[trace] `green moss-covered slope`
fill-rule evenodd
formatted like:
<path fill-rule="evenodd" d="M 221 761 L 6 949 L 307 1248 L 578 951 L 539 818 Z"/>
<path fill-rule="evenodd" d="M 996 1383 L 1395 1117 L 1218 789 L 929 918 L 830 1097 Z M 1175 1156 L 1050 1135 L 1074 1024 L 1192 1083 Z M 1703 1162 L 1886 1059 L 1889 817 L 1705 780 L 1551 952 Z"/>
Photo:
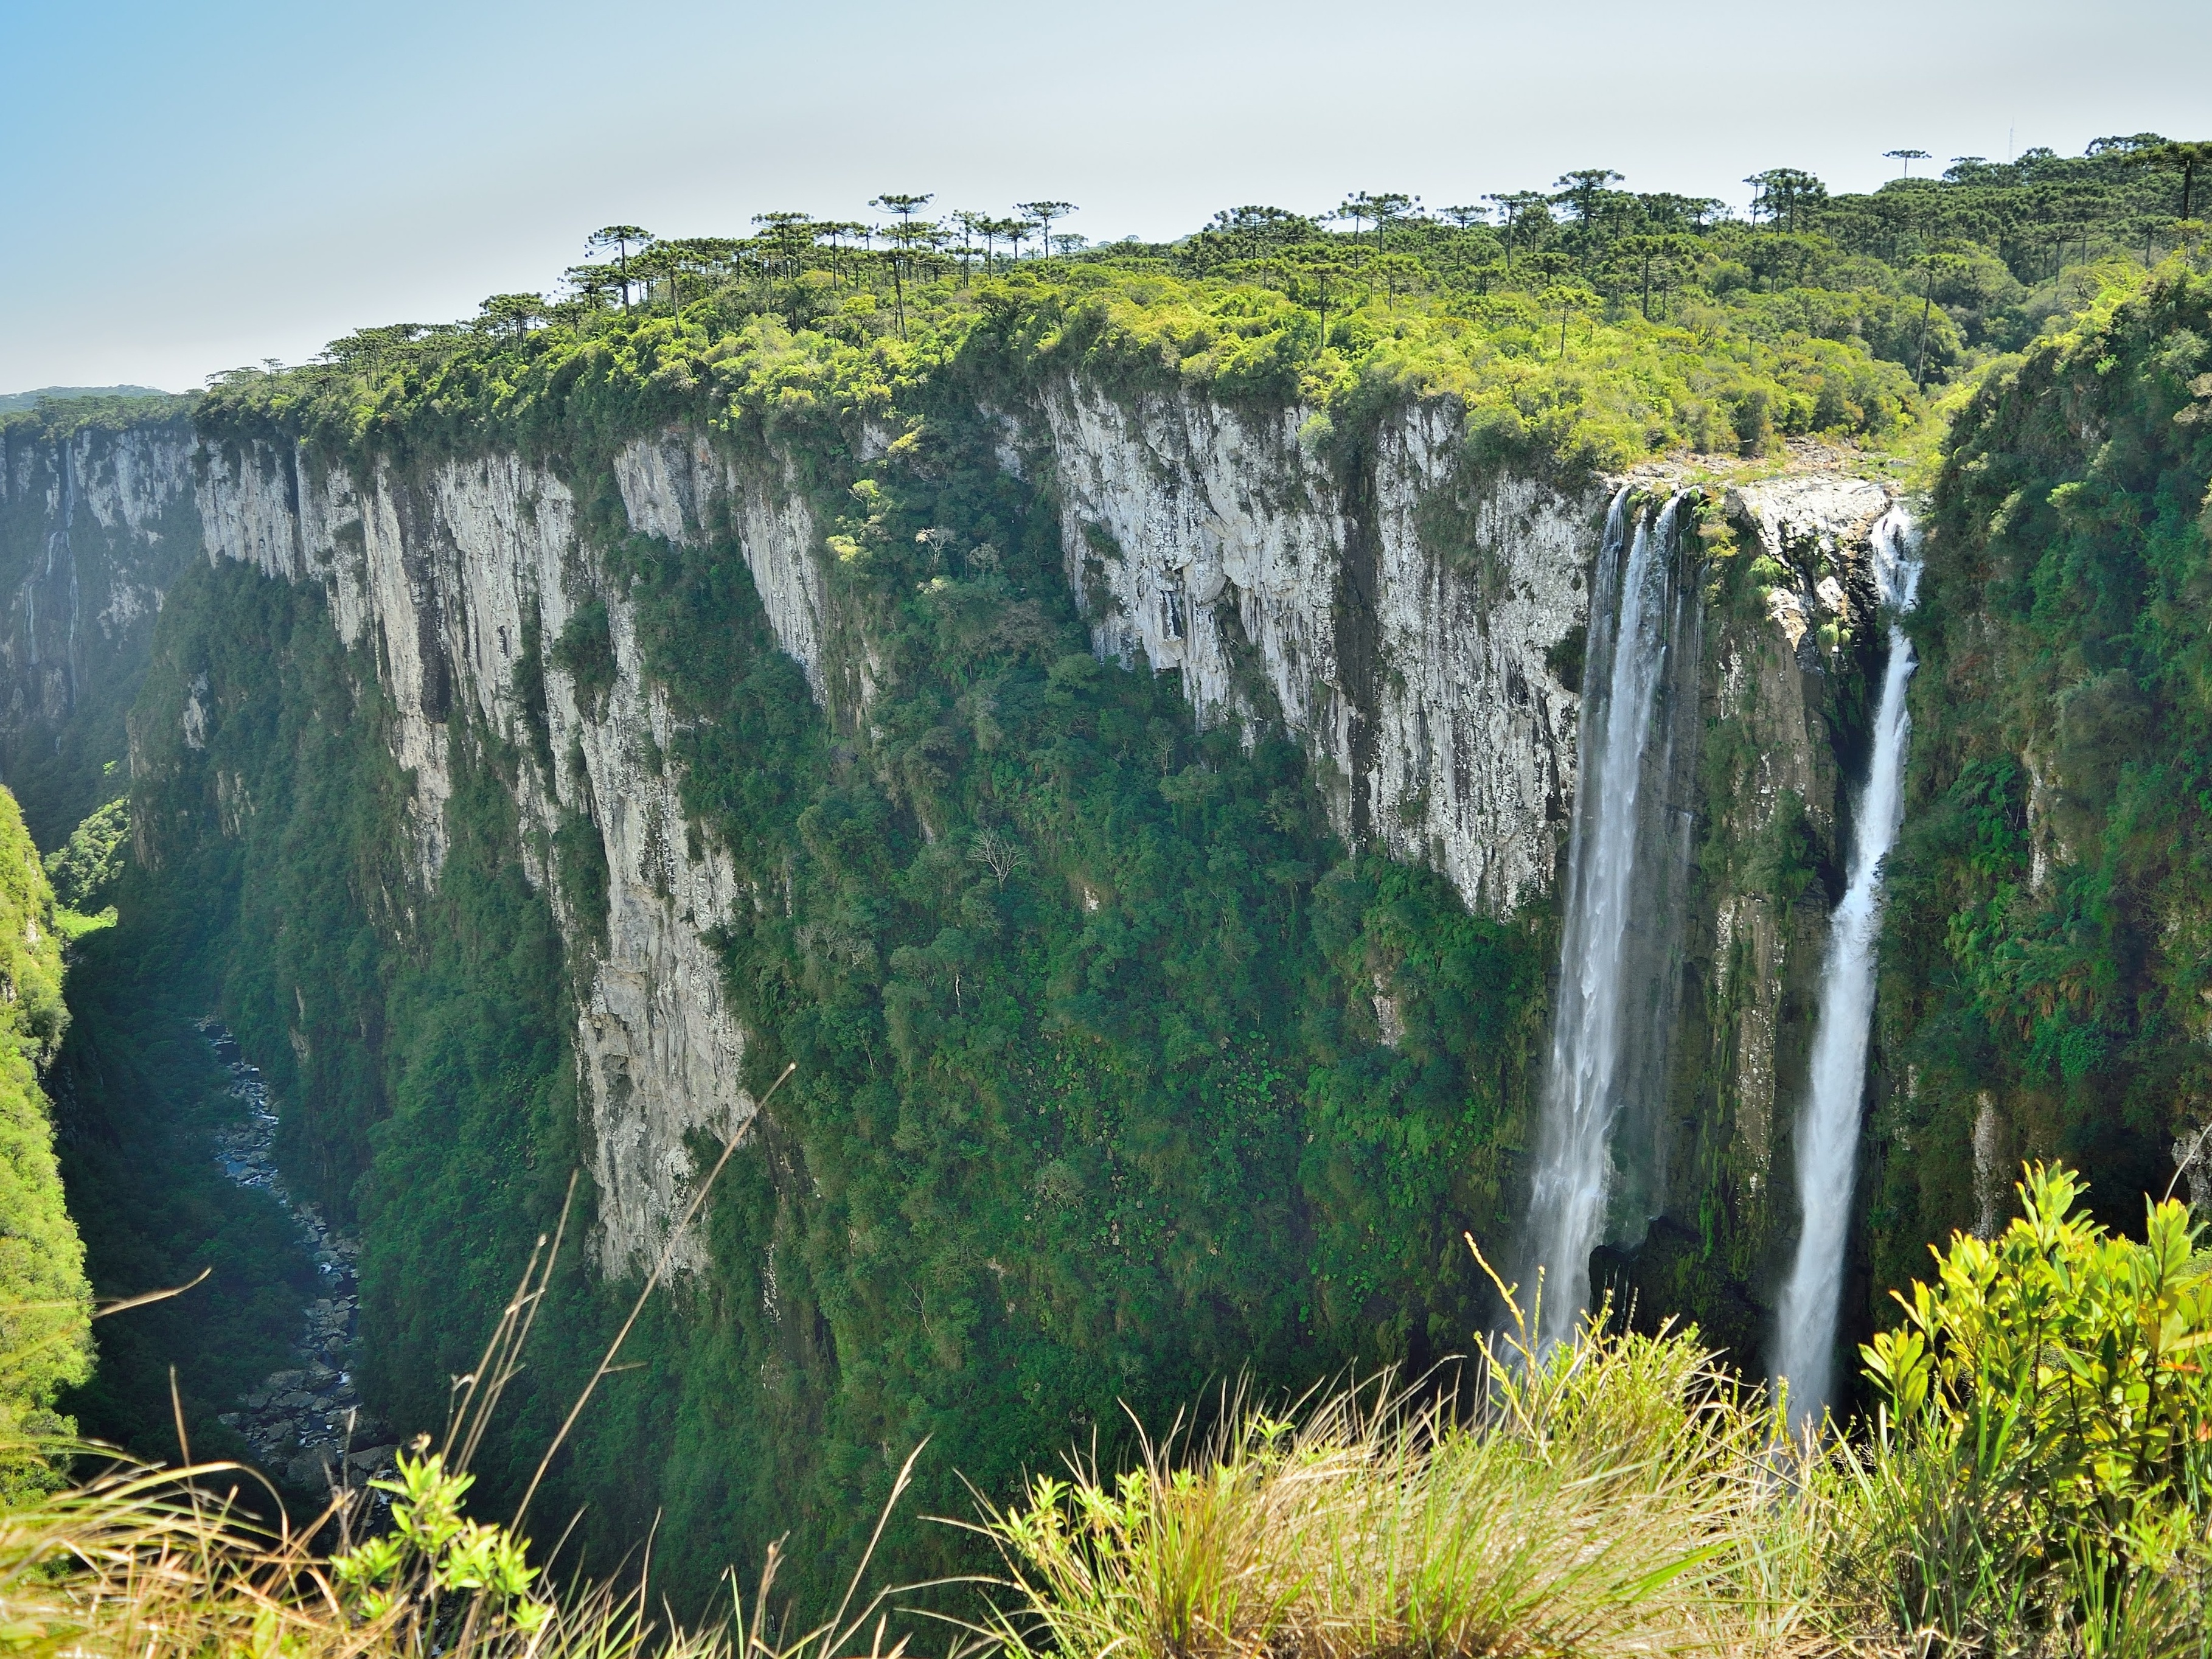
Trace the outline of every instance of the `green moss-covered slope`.
<path fill-rule="evenodd" d="M 62 945 L 52 892 L 13 796 L 0 789 L 0 1489 L 36 1473 L 16 1463 L 21 1437 L 67 1432 L 70 1425 L 52 1411 L 59 1390 L 84 1378 L 88 1367 L 90 1299 L 78 1231 L 69 1212 L 55 1156 L 53 1127 L 40 1073 L 62 1040 L 68 1018 L 62 994 Z"/>
<path fill-rule="evenodd" d="M 2111 296 L 2069 331 L 1986 380 L 1960 414 L 1936 491 L 1923 609 L 1912 626 L 1923 664 L 1912 691 L 1913 757 L 1905 837 L 1895 862 L 1883 968 L 1881 1030 L 1891 1087 L 1869 1134 L 1878 1174 L 1867 1229 L 1876 1282 L 1895 1284 L 1923 1267 L 1923 1243 L 2008 1203 L 2008 1176 L 2022 1156 L 2063 1158 L 2084 1170 L 2095 1203 L 2113 1224 L 2139 1225 L 2142 1192 L 2162 1192 L 2174 1174 L 2169 1143 L 2212 1117 L 2212 283 L 2173 264 L 2136 295 Z"/>

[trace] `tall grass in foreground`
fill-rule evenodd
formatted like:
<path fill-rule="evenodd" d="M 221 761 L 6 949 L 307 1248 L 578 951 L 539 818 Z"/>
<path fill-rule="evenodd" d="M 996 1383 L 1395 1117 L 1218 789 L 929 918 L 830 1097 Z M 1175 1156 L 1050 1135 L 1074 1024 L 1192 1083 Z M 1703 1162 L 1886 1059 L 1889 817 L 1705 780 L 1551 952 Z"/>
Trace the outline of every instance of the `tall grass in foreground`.
<path fill-rule="evenodd" d="M 444 1439 L 434 1451 L 427 1435 L 398 1457 L 397 1479 L 371 1482 L 372 1491 L 334 1490 L 323 1513 L 295 1530 L 273 1487 L 266 1490 L 273 1523 L 247 1513 L 240 1496 L 261 1477 L 229 1462 L 167 1468 L 119 1462 L 82 1485 L 0 1509 L 0 1655 L 168 1659 L 900 1659 L 906 1640 L 886 1641 L 885 1595 L 862 1601 L 858 1593 L 884 1521 L 835 1614 L 809 1629 L 768 1613 L 780 1553 L 771 1546 L 750 1610 L 732 1578 L 729 1621 L 695 1631 L 653 1613 L 647 1598 L 651 1540 L 645 1540 L 635 1585 L 578 1583 L 551 1595 L 520 1529 L 541 1479 L 616 1358 L 738 1141 L 734 1133 L 698 1188 L 626 1321 L 546 1449 L 512 1522 L 504 1526 L 469 1518 L 465 1510 L 471 1461 L 520 1364 L 568 1227 L 569 1203 L 550 1242 L 541 1237 L 473 1371 L 457 1380 Z M 107 1449 L 0 1441 L 0 1462 L 100 1454 Z M 908 1485 L 917 1448 L 896 1480 L 884 1519 Z M 761 1099 L 764 1106 L 795 1068 L 788 1066 Z"/>
<path fill-rule="evenodd" d="M 1771 1405 L 1681 1330 L 1647 1335 L 1610 1328 L 1601 1313 L 1571 1340 L 1540 1352 L 1527 1335 L 1481 1343 L 1465 1389 L 1395 1394 L 1384 1380 L 1280 1418 L 1233 1401 L 1210 1437 L 1178 1431 L 1146 1447 L 1142 1467 L 1111 1479 L 1094 1467 L 1034 1482 L 1026 1506 L 988 1517 L 1017 1594 L 998 1631 L 1014 1652 L 1060 1658 L 1366 1659 L 1370 1656 L 1797 1652 L 1821 1644 L 1805 1615 L 1814 1540 L 1781 1499 L 1779 1419 Z"/>
<path fill-rule="evenodd" d="M 357 1565 L 379 1540 L 331 1555 L 313 1546 L 313 1530 L 265 1532 L 210 1488 L 235 1470 L 228 1464 L 171 1469 L 120 1468 L 81 1487 L 0 1512 L 0 1653 L 59 1658 L 87 1654 L 131 1659 L 204 1659 L 232 1655 L 266 1659 L 898 1659 L 905 1643 L 889 1644 L 878 1604 L 849 1598 L 834 1619 L 811 1629 L 779 1632 L 767 1613 L 777 1563 L 774 1550 L 750 1606 L 733 1585 L 728 1623 L 688 1630 L 649 1607 L 642 1571 L 635 1584 L 579 1585 L 560 1597 L 544 1595 L 520 1561 L 520 1543 L 501 1528 L 459 1520 L 456 1480 L 428 1458 L 415 1462 L 409 1485 L 435 1488 L 388 1539 L 397 1570 L 369 1586 Z M 459 1522 L 432 1547 L 425 1534 Z"/>
<path fill-rule="evenodd" d="M 1081 1463 L 974 1526 L 1004 1559 L 994 1607 L 952 1637 L 952 1659 L 998 1648 L 1010 1659 L 1610 1659 L 1662 1655 L 2212 1659 L 2212 1257 L 2182 1206 L 2152 1206 L 2142 1243 L 2113 1237 L 2077 1209 L 2072 1177 L 2032 1167 L 2021 1216 L 1998 1241 L 1954 1237 L 1899 1327 L 1862 1352 L 1885 1408 L 1856 1439 L 1823 1429 L 1791 1443 L 1782 1405 L 1704 1349 L 1693 1328 L 1637 1334 L 1595 1315 L 1567 1343 L 1480 1339 L 1462 1385 L 1398 1390 L 1385 1378 L 1273 1411 L 1224 1393 L 1218 1425 L 1203 1434 L 1182 1419 L 1122 1472 Z M 864 1599 L 858 1573 L 837 1609 L 815 1626 L 769 1615 L 775 1553 L 749 1603 L 733 1583 L 728 1620 L 690 1630 L 649 1606 L 646 1578 L 550 1593 L 520 1529 L 468 1518 L 466 1467 L 519 1365 L 552 1260 L 542 1249 L 472 1373 L 459 1381 L 445 1443 L 419 1442 L 384 1487 L 389 1522 L 364 1529 L 362 1495 L 343 1493 L 305 1531 L 258 1529 L 217 1487 L 235 1468 L 123 1468 L 0 1512 L 0 1654 L 145 1659 L 899 1659 L 908 1643 L 889 1631 L 897 1590 Z"/>

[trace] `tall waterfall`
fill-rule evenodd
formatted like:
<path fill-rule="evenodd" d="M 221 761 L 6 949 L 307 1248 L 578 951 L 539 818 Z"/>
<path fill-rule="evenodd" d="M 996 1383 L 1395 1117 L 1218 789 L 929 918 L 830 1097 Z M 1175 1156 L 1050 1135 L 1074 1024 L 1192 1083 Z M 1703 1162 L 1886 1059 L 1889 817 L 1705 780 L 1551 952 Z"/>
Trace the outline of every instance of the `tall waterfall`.
<path fill-rule="evenodd" d="M 1580 780 L 1571 840 L 1561 968 L 1529 1216 L 1528 1249 L 1543 1287 L 1540 1335 L 1547 1343 L 1569 1337 L 1589 1297 L 1589 1259 L 1605 1233 L 1613 1186 L 1611 1137 L 1630 1090 L 1648 1085 L 1659 1067 L 1644 1063 L 1663 1026 L 1652 984 L 1670 968 L 1642 948 L 1671 907 L 1647 889 L 1638 866 L 1653 842 L 1638 802 L 1653 769 L 1655 712 L 1665 676 L 1679 495 L 1653 522 L 1639 515 L 1632 538 L 1626 529 L 1628 492 L 1624 489 L 1611 504 L 1592 594 Z"/>
<path fill-rule="evenodd" d="M 1888 659 L 1876 714 L 1871 766 L 1855 821 L 1848 889 L 1832 916 L 1810 1063 L 1809 1087 L 1796 1133 L 1796 1164 L 1803 1224 L 1794 1267 L 1782 1297 L 1776 1372 L 1790 1384 L 1790 1414 L 1792 1428 L 1824 1410 L 1832 1383 L 1833 1352 L 1874 1006 L 1875 955 L 1881 927 L 1881 863 L 1894 845 L 1903 821 L 1903 779 L 1910 730 L 1905 690 L 1917 662 L 1910 642 L 1894 619 L 1890 623 Z M 1876 524 L 1872 541 L 1880 598 L 1895 615 L 1913 608 L 1921 568 L 1914 526 L 1903 507 L 1893 507 Z"/>

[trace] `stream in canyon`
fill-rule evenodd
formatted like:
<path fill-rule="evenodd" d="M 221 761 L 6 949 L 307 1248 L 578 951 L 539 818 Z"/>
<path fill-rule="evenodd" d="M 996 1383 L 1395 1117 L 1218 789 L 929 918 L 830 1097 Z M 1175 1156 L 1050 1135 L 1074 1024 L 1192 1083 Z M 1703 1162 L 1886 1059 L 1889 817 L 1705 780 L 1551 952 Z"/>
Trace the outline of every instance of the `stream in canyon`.
<path fill-rule="evenodd" d="M 1917 534 L 1911 516 L 1899 506 L 1878 522 L 1873 534 L 1874 569 L 1881 602 L 1890 612 L 1888 658 L 1878 703 L 1869 775 L 1856 812 L 1847 890 L 1832 913 L 1822 974 L 1807 1094 L 1796 1130 L 1796 1167 L 1803 1222 L 1793 1266 L 1781 1297 L 1775 1371 L 1789 1386 L 1792 1429 L 1824 1411 L 1832 1387 L 1834 1348 L 1871 1032 L 1881 914 L 1882 863 L 1895 844 L 1904 817 L 1903 781 L 1911 728 L 1905 693 L 1917 662 L 1912 647 L 1895 617 L 1914 607 L 1921 568 Z"/>
<path fill-rule="evenodd" d="M 329 1225 L 319 1206 L 292 1196 L 277 1169 L 273 1146 L 280 1118 L 259 1069 L 246 1062 L 232 1034 L 211 1016 L 195 1026 L 233 1079 L 228 1092 L 242 1107 L 243 1116 L 218 1133 L 215 1156 L 228 1177 L 240 1187 L 268 1193 L 292 1220 L 317 1269 L 319 1295 L 309 1303 L 304 1331 L 294 1347 L 298 1365 L 275 1372 L 240 1398 L 238 1407 L 219 1419 L 244 1434 L 256 1462 L 296 1488 L 315 1496 L 340 1483 L 357 1483 L 389 1468 L 395 1449 L 378 1422 L 362 1410 L 351 1365 L 357 1342 L 359 1240 Z"/>

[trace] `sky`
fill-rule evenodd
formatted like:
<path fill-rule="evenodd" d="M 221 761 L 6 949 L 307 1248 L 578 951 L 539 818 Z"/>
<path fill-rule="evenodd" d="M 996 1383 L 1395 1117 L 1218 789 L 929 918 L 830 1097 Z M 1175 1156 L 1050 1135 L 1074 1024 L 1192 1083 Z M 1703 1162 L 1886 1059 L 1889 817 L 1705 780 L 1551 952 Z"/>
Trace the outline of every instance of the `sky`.
<path fill-rule="evenodd" d="M 1744 176 L 1771 166 L 1807 167 L 1837 190 L 1870 188 L 1889 174 L 1887 149 L 2001 158 L 2036 143 L 2072 154 L 2106 133 L 2212 137 L 2212 3 L 1864 0 L 1851 7 L 1726 0 L 1653 3 L 1123 0 L 1115 7 L 965 0 L 937 2 L 428 0 L 1 0 L 0 393 L 51 385 L 148 384 L 182 391 L 231 366 L 310 358 L 327 340 L 367 325 L 466 317 L 491 292 L 551 289 L 596 225 L 626 221 L 667 235 L 746 234 L 752 214 L 783 208 L 854 220 L 882 192 L 933 192 L 933 212 L 1051 197 L 1079 204 L 1064 227 L 1097 240 L 1180 235 L 1222 207 L 1254 202 L 1317 212 L 1358 190 L 1408 191 L 1436 208 L 1550 183 L 1571 167 L 1612 167 L 1634 188 L 1747 200 Z"/>

